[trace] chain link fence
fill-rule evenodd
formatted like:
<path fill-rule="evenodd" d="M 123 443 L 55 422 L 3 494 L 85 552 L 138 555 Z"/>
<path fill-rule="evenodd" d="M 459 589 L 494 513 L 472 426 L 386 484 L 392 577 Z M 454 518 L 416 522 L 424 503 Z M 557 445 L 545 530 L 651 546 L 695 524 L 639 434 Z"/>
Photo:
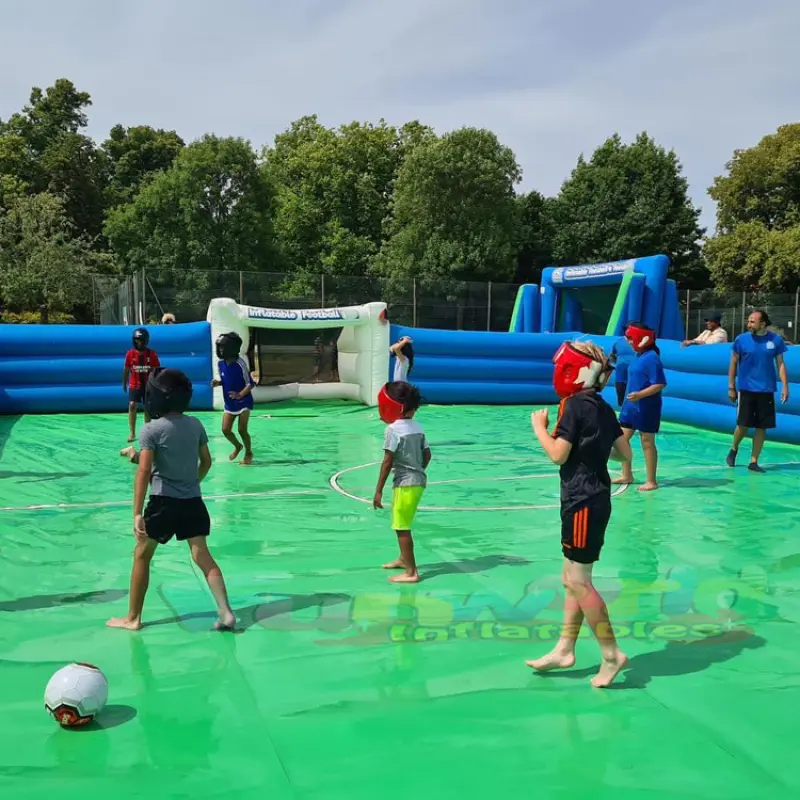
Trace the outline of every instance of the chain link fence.
<path fill-rule="evenodd" d="M 422 328 L 500 331 L 508 331 L 519 284 L 447 281 L 443 282 L 390 278 L 247 272 L 203 271 L 185 273 L 149 270 L 122 279 L 95 275 L 92 291 L 96 322 L 103 324 L 152 324 L 159 321 L 164 313 L 174 313 L 179 323 L 205 320 L 209 302 L 216 297 L 230 297 L 242 304 L 278 308 L 316 308 L 357 305 L 375 301 L 386 301 L 392 322 Z M 686 338 L 695 338 L 705 327 L 705 319 L 714 314 L 722 315 L 722 324 L 731 339 L 746 329 L 748 315 L 755 309 L 764 309 L 771 316 L 773 329 L 790 341 L 797 341 L 798 316 L 800 293 L 772 294 L 757 291 L 739 292 L 680 289 L 679 298 Z"/>

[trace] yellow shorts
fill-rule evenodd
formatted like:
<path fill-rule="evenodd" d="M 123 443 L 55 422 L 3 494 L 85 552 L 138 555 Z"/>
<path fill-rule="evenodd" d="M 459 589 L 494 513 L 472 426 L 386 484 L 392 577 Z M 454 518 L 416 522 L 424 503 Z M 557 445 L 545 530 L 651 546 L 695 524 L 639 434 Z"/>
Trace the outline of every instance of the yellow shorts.
<path fill-rule="evenodd" d="M 417 509 L 424 491 L 424 487 L 418 486 L 413 487 L 397 487 L 393 489 L 392 506 L 392 526 L 393 530 L 411 530 Z"/>

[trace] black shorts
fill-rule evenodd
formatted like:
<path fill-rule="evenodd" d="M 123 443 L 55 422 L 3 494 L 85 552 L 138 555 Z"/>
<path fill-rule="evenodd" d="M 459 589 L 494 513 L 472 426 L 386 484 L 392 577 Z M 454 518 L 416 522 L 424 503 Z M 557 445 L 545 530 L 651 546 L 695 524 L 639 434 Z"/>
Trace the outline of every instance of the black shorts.
<path fill-rule="evenodd" d="M 604 544 L 605 532 L 611 516 L 611 494 L 604 494 L 592 498 L 583 504 L 562 509 L 561 514 L 562 526 L 561 530 L 562 552 L 565 558 L 578 563 L 589 564 L 599 560 L 601 550 Z"/>
<path fill-rule="evenodd" d="M 145 395 L 145 390 L 142 388 L 137 389 L 133 388 L 129 388 L 128 392 L 128 396 L 129 402 L 133 402 L 139 404 L 143 404 Z"/>
<path fill-rule="evenodd" d="M 174 536 L 179 542 L 198 537 L 207 537 L 210 533 L 210 517 L 202 497 L 183 499 L 151 494 L 143 515 L 147 536 L 161 544 L 167 543 Z"/>
<path fill-rule="evenodd" d="M 744 428 L 765 429 L 771 429 L 776 427 L 775 397 L 773 393 L 740 391 L 738 396 L 737 425 Z"/>

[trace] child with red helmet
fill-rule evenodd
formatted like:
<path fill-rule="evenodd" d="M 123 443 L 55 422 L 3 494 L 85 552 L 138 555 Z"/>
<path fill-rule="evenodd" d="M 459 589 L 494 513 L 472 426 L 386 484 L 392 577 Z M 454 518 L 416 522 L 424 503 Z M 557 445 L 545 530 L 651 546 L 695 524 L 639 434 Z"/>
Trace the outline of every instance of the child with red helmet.
<path fill-rule="evenodd" d="M 627 395 L 620 413 L 620 423 L 629 442 L 637 430 L 641 439 L 646 469 L 646 482 L 639 487 L 639 491 L 651 491 L 657 489 L 657 460 L 656 435 L 660 428 L 662 409 L 662 393 L 667 383 L 656 343 L 656 332 L 639 322 L 632 322 L 626 330 L 625 336 L 636 354 L 628 369 Z M 622 476 L 614 480 L 614 484 L 629 484 L 633 482 L 632 464 L 628 462 L 623 465 Z"/>
<path fill-rule="evenodd" d="M 551 436 L 548 432 L 548 413 L 546 409 L 532 414 L 533 429 L 547 456 L 560 467 L 561 491 L 561 536 L 563 561 L 562 581 L 566 591 L 563 628 L 558 644 L 547 656 L 525 663 L 539 672 L 571 668 L 575 662 L 575 645 L 584 619 L 589 624 L 601 648 L 602 662 L 600 670 L 590 683 L 597 688 L 608 687 L 629 661 L 615 640 L 605 602 L 592 583 L 593 564 L 599 559 L 611 513 L 611 482 L 608 470 L 609 457 L 627 463 L 631 458 L 631 449 L 613 410 L 600 394 L 612 371 L 602 350 L 589 342 L 564 342 L 554 358 L 554 389 L 562 399 L 555 428 Z"/>
<path fill-rule="evenodd" d="M 414 583 L 420 580 L 415 560 L 411 527 L 427 483 L 426 469 L 431 459 L 431 453 L 422 426 L 413 418 L 421 403 L 420 391 L 415 387 L 403 381 L 387 383 L 381 390 L 378 397 L 379 416 L 387 425 L 384 444 L 384 453 L 372 506 L 377 509 L 382 508 L 382 493 L 390 473 L 394 470 L 392 505 L 392 526 L 398 538 L 400 557 L 396 560 L 384 565 L 385 569 L 402 569 L 404 573 L 388 578 L 394 583 Z"/>

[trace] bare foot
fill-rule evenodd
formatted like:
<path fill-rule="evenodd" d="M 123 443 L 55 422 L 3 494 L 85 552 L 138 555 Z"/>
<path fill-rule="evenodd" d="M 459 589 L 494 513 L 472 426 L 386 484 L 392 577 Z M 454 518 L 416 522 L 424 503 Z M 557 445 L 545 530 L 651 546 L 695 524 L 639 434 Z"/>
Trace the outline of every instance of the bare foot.
<path fill-rule="evenodd" d="M 383 564 L 381 568 L 389 570 L 398 569 L 405 569 L 405 565 L 402 559 L 397 559 L 397 560 Z"/>
<path fill-rule="evenodd" d="M 253 457 L 253 453 L 245 453 L 245 455 L 241 463 L 244 465 L 248 465 L 252 464 Z"/>
<path fill-rule="evenodd" d="M 617 654 L 612 660 L 603 660 L 601 667 L 597 675 L 591 679 L 591 685 L 596 688 L 608 688 L 616 677 L 628 664 L 628 657 L 619 650 Z"/>
<path fill-rule="evenodd" d="M 415 583 L 420 581 L 419 573 L 415 572 L 409 575 L 410 574 L 405 573 L 401 575 L 397 575 L 393 576 L 388 579 L 390 582 L 397 583 Z"/>
<path fill-rule="evenodd" d="M 140 630 L 142 627 L 142 623 L 140 618 L 135 618 L 127 617 L 125 618 L 114 618 L 110 619 L 106 622 L 107 627 L 116 628 L 121 628 L 136 631 Z"/>
<path fill-rule="evenodd" d="M 243 447 L 241 445 L 237 445 L 234 450 L 229 457 L 230 462 L 231 461 L 235 461 L 241 451 L 242 451 Z"/>
<path fill-rule="evenodd" d="M 131 458 L 135 453 L 135 449 L 132 445 L 121 450 L 120 451 L 120 456 L 125 457 Z"/>
<path fill-rule="evenodd" d="M 131 433 L 128 438 L 127 441 L 127 442 L 131 443 L 136 441 L 136 437 L 135 433 Z"/>
<path fill-rule="evenodd" d="M 556 649 L 547 655 L 539 659 L 535 660 L 525 661 L 526 665 L 540 672 L 545 672 L 560 669 L 568 669 L 574 666 L 575 662 L 575 657 L 574 653 L 561 652 Z"/>
<path fill-rule="evenodd" d="M 648 481 L 641 485 L 638 489 L 638 491 L 643 492 L 652 491 L 658 489 L 658 484 L 654 482 L 650 482 Z"/>
<path fill-rule="evenodd" d="M 231 612 L 227 612 L 220 615 L 219 620 L 215 623 L 214 627 L 215 631 L 226 632 L 234 631 L 236 622 L 235 615 Z"/>
<path fill-rule="evenodd" d="M 633 478 L 629 479 L 622 477 L 620 477 L 612 480 L 612 484 L 617 485 L 629 485 L 633 483 Z"/>

